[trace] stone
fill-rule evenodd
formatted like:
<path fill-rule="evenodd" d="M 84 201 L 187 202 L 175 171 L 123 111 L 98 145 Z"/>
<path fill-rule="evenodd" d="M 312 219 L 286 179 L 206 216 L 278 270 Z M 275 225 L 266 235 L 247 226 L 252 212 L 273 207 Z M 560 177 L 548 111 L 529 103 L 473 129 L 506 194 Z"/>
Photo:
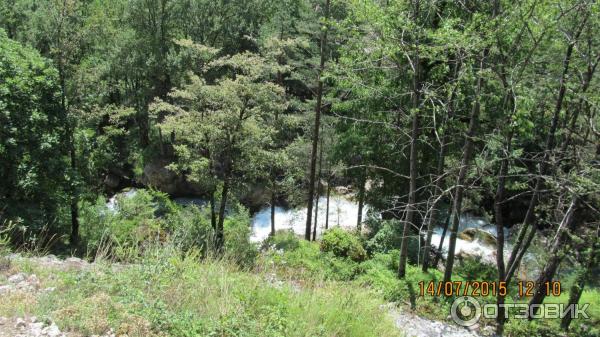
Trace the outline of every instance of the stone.
<path fill-rule="evenodd" d="M 0 315 L 0 326 L 6 325 L 7 321 L 7 318 L 5 317 L 1 317 Z"/>
<path fill-rule="evenodd" d="M 180 179 L 177 174 L 177 173 L 167 168 L 169 162 L 167 161 L 160 160 L 155 162 L 151 162 L 146 165 L 143 170 L 142 182 L 147 186 L 151 186 L 169 194 L 175 194 L 177 191 L 177 185 Z"/>
<path fill-rule="evenodd" d="M 8 279 L 9 282 L 15 284 L 19 283 L 26 280 L 27 276 L 23 273 L 19 273 L 17 274 L 11 275 Z"/>
<path fill-rule="evenodd" d="M 477 240 L 488 246 L 496 246 L 497 240 L 495 236 L 488 232 L 477 228 L 468 228 L 458 234 L 458 238 L 467 241 L 471 242 Z"/>
<path fill-rule="evenodd" d="M 334 189 L 337 194 L 341 195 L 345 195 L 350 193 L 350 188 L 349 188 L 345 186 L 335 186 Z"/>
<path fill-rule="evenodd" d="M 108 173 L 105 177 L 103 182 L 107 187 L 111 189 L 115 189 L 119 186 L 120 182 L 120 177 L 114 174 L 110 173 Z"/>
<path fill-rule="evenodd" d="M 39 280 L 35 274 L 31 274 L 27 279 L 27 283 L 28 283 L 33 286 L 39 286 Z"/>
<path fill-rule="evenodd" d="M 0 295 L 2 294 L 9 293 L 11 290 L 11 286 L 7 285 L 2 285 L 4 286 L 0 286 Z"/>
<path fill-rule="evenodd" d="M 38 322 L 36 323 L 32 323 L 28 325 L 28 334 L 34 336 L 40 336 L 42 333 L 44 327 L 44 323 L 42 322 Z"/>
<path fill-rule="evenodd" d="M 79 264 L 87 263 L 87 262 L 79 258 L 75 257 L 70 257 L 65 260 L 65 261 L 71 263 L 81 263 Z"/>
<path fill-rule="evenodd" d="M 481 330 L 481 334 L 484 336 L 494 336 L 495 334 L 495 328 L 489 325 L 487 326 L 486 326 Z"/>
<path fill-rule="evenodd" d="M 193 182 L 186 179 L 185 175 L 180 174 L 168 168 L 171 163 L 170 161 L 164 158 L 159 158 L 144 165 L 143 173 L 140 182 L 148 187 L 152 187 L 169 194 L 174 197 L 187 197 L 204 195 L 206 191 L 202 184 L 197 182 Z"/>
<path fill-rule="evenodd" d="M 51 325 L 43 329 L 42 332 L 43 335 L 49 337 L 57 337 L 62 336 L 60 330 L 56 324 L 52 323 Z"/>
<path fill-rule="evenodd" d="M 20 329 L 26 328 L 27 324 L 22 318 L 18 318 L 16 319 L 15 328 Z"/>
<path fill-rule="evenodd" d="M 0 271 L 5 271 L 10 269 L 11 263 L 10 259 L 6 257 L 2 256 L 0 256 Z"/>

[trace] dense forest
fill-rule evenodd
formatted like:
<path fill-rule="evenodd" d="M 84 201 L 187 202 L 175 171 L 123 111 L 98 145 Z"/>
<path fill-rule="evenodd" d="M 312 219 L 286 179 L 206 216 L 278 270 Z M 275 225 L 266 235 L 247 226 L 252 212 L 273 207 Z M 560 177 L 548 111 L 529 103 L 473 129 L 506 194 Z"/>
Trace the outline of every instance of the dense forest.
<path fill-rule="evenodd" d="M 482 301 L 499 305 L 497 318 L 484 320 L 471 333 L 519 336 L 600 336 L 598 261 L 600 255 L 600 82 L 596 71 L 600 58 L 600 4 L 591 0 L 455 0 L 1 0 L 0 5 L 0 252 L 35 256 L 51 254 L 136 266 L 156 264 L 156 272 L 173 282 L 202 288 L 197 275 L 219 275 L 222 262 L 241 293 L 246 282 L 256 293 L 235 301 L 259 303 L 249 307 L 197 311 L 165 298 L 160 307 L 110 311 L 108 323 L 100 327 L 47 304 L 15 311 L 0 305 L 0 315 L 15 315 L 30 311 L 52 316 L 67 330 L 85 335 L 103 334 L 136 316 L 148 319 L 146 329 L 120 333 L 131 336 L 381 336 L 406 333 L 398 322 L 396 330 L 382 325 L 371 307 L 349 309 L 335 301 L 348 296 L 376 307 L 368 293 L 426 318 L 446 320 L 454 294 L 419 294 L 419 282 L 483 281 L 507 286 L 509 291 L 488 293 Z M 557 302 L 592 302 L 590 319 L 505 318 L 503 304 Z M 304 299 L 257 289 L 258 276 L 273 272 L 278 281 L 302 288 L 336 289 L 327 294 L 313 293 L 308 308 L 301 305 Z M 102 288 L 114 302 L 135 307 L 136 299 Z M 352 217 L 332 216 L 335 201 L 351 204 Z M 80 288 L 73 298 L 87 298 L 95 281 L 89 274 Z M 265 237 L 256 238 L 260 214 L 265 215 Z M 122 284 L 143 277 L 128 269 Z M 519 297 L 523 282 L 531 282 L 531 293 Z M 340 305 L 326 315 L 326 298 Z M 69 310 L 76 312 L 97 306 L 92 302 Z M 546 290 L 558 280 L 558 294 Z M 479 244 L 477 253 L 460 247 Z M 245 319 L 233 319 L 242 309 Z M 219 287 L 206 279 L 206 288 Z M 285 217 L 294 209 L 295 221 Z M 23 308 L 16 298 L 12 308 Z M 474 226 L 473 218 L 486 226 Z"/>

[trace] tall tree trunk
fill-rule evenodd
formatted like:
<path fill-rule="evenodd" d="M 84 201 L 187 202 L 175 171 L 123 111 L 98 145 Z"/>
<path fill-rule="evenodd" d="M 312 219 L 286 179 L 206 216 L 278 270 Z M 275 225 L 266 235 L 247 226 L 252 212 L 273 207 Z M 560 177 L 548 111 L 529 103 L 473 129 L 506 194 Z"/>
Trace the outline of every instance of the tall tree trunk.
<path fill-rule="evenodd" d="M 230 181 L 231 177 L 228 173 L 224 180 L 219 209 L 219 214 L 216 232 L 216 246 L 217 252 L 222 252 L 223 247 L 224 243 L 224 223 L 226 208 L 227 199 L 230 186 Z"/>
<path fill-rule="evenodd" d="M 505 282 L 505 273 L 506 275 L 504 256 L 504 221 L 502 211 L 502 206 L 505 200 L 505 194 L 506 178 L 508 173 L 510 154 L 512 150 L 512 139 L 513 133 L 511 129 L 506 137 L 505 142 L 506 152 L 503 157 L 498 175 L 498 184 L 494 201 L 494 210 L 497 236 L 496 255 L 496 260 L 498 276 L 498 282 Z M 498 314 L 496 319 L 497 323 L 497 328 L 496 333 L 499 337 L 503 335 L 505 319 L 505 310 L 504 306 L 505 300 L 505 293 L 504 295 L 499 292 L 498 291 L 496 301 L 498 310 Z"/>
<path fill-rule="evenodd" d="M 427 272 L 430 264 L 431 254 L 431 244 L 434 226 L 439 213 L 439 208 L 442 196 L 439 191 L 442 191 L 443 181 L 442 177 L 444 173 L 445 160 L 448 142 L 448 136 L 449 132 L 446 130 L 450 120 L 454 114 L 454 102 L 457 86 L 455 86 L 449 96 L 448 103 L 448 110 L 443 125 L 444 129 L 440 141 L 440 146 L 436 171 L 436 180 L 434 186 L 434 201 L 427 224 L 427 231 L 423 255 L 423 260 L 422 271 Z M 458 77 L 458 71 L 460 67 L 460 63 L 457 58 L 454 68 L 453 78 L 455 81 Z"/>
<path fill-rule="evenodd" d="M 66 80 L 65 67 L 62 50 L 58 60 L 59 68 L 59 79 L 61 90 L 61 108 L 66 120 L 67 125 L 66 130 L 66 139 L 69 152 L 71 175 L 69 190 L 70 190 L 70 206 L 71 228 L 70 238 L 69 242 L 72 249 L 76 248 L 79 242 L 78 200 L 79 198 L 76 183 L 77 162 L 76 158 L 75 141 L 74 137 L 75 129 L 74 122 L 70 121 L 69 118 L 67 103 Z M 61 43 L 59 39 L 59 46 Z"/>
<path fill-rule="evenodd" d="M 79 232 L 78 209 L 78 194 L 75 187 L 71 187 L 73 188 L 70 205 L 71 226 L 70 243 L 72 249 L 78 246 L 79 240 Z M 77 170 L 76 160 L 76 156 L 75 147 L 73 143 L 73 135 L 71 135 L 70 146 L 70 161 L 71 169 L 73 173 Z"/>
<path fill-rule="evenodd" d="M 319 158 L 317 178 L 317 187 L 315 204 L 314 221 L 313 231 L 312 236 L 312 241 L 316 241 L 317 228 L 318 224 L 319 203 L 319 199 L 321 194 L 321 176 L 322 172 L 323 150 L 323 139 L 322 136 L 320 140 L 319 153 Z"/>
<path fill-rule="evenodd" d="M 271 193 L 271 236 L 274 236 L 275 234 L 275 211 L 276 193 L 274 185 Z"/>
<path fill-rule="evenodd" d="M 452 220 L 450 230 L 449 246 L 444 275 L 444 282 L 451 282 L 454 261 L 454 257 L 460 216 L 461 215 L 464 190 L 464 186 L 471 160 L 471 155 L 473 148 L 473 142 L 478 122 L 480 111 L 480 99 L 483 82 L 483 76 L 484 58 L 488 55 L 485 50 L 480 60 L 479 70 L 480 74 L 478 74 L 476 87 L 475 98 L 472 108 L 469 124 L 462 155 L 461 165 L 455 188 L 455 195 L 452 208 Z"/>
<path fill-rule="evenodd" d="M 325 50 L 327 43 L 328 26 L 326 25 L 320 38 L 320 63 L 317 76 L 318 85 L 317 90 L 317 96 L 315 110 L 315 120 L 313 132 L 312 147 L 310 162 L 310 170 L 308 192 L 307 217 L 305 231 L 305 239 L 310 240 L 311 236 L 313 204 L 313 200 L 315 193 L 316 165 L 317 161 L 317 151 L 319 140 L 320 120 L 321 116 L 323 92 L 323 85 L 322 75 L 324 71 L 326 58 Z M 326 0 L 325 11 L 325 20 L 329 19 L 330 0 Z"/>
<path fill-rule="evenodd" d="M 212 228 L 216 231 L 217 227 L 217 221 L 216 208 L 216 204 L 215 195 L 214 195 L 216 191 L 212 190 L 214 191 L 211 191 L 209 202 L 210 203 L 211 219 L 211 224 Z"/>
<path fill-rule="evenodd" d="M 584 289 L 586 283 L 589 282 L 592 276 L 593 269 L 597 262 L 596 258 L 599 252 L 598 241 L 598 231 L 597 231 L 590 250 L 590 254 L 587 260 L 587 262 L 577 274 L 575 281 L 570 289 L 569 294 L 569 299 L 567 305 L 576 305 L 578 304 Z M 561 321 L 561 328 L 567 332 L 572 320 L 572 315 L 565 315 Z"/>
<path fill-rule="evenodd" d="M 329 220 L 330 198 L 331 186 L 331 182 L 329 178 L 327 184 L 328 184 L 327 188 L 326 203 L 326 208 L 325 225 L 325 229 L 326 231 L 329 227 Z"/>
<path fill-rule="evenodd" d="M 410 177 L 408 202 L 407 206 L 405 219 L 403 228 L 398 271 L 398 278 L 405 278 L 408 247 L 408 239 L 410 234 L 411 228 L 414 224 L 414 217 L 416 205 L 416 193 L 417 157 L 416 148 L 419 129 L 418 122 L 419 124 L 418 112 L 415 110 L 412 120 L 411 142 L 409 171 Z"/>
<path fill-rule="evenodd" d="M 451 214 L 448 214 L 444 223 L 444 225 L 437 251 L 435 255 L 434 262 L 433 260 L 432 266 L 437 267 L 442 256 L 443 246 L 451 218 Z"/>
<path fill-rule="evenodd" d="M 421 82 L 420 74 L 421 62 L 419 52 L 419 37 L 417 37 L 415 44 L 415 52 L 413 58 L 414 73 L 413 78 L 412 109 L 412 121 L 410 146 L 409 179 L 409 188 L 408 201 L 406 209 L 406 214 L 403 227 L 400 253 L 398 271 L 398 278 L 405 278 L 409 237 L 411 229 L 414 223 L 416 208 L 416 191 L 417 169 L 417 146 L 419 135 L 419 113 Z M 413 14 L 413 21 L 418 24 L 419 18 L 419 0 L 415 0 Z"/>
<path fill-rule="evenodd" d="M 550 129 L 547 135 L 544 149 L 545 151 L 542 160 L 539 164 L 539 171 L 524 220 L 516 240 L 507 265 L 508 269 L 506 276 L 507 283 L 511 280 L 523 257 L 530 245 L 537 231 L 537 226 L 531 226 L 535 219 L 535 211 L 543 185 L 543 177 L 547 172 L 549 167 L 548 163 L 555 145 L 555 135 L 557 130 L 564 99 L 566 91 L 569 68 L 572 54 L 575 44 L 582 31 L 589 16 L 588 13 L 584 18 L 574 38 L 570 41 L 566 51 L 560 81 L 558 94 L 555 105 Z M 526 232 L 532 227 L 528 234 Z"/>
<path fill-rule="evenodd" d="M 579 204 L 579 200 L 578 196 L 574 196 L 572 201 L 557 231 L 555 240 L 551 249 L 550 257 L 536 281 L 537 287 L 533 296 L 529 302 L 529 306 L 537 305 L 533 307 L 533 314 L 536 315 L 539 310 L 539 306 L 544 300 L 546 296 L 546 283 L 551 282 L 561 262 L 566 254 L 566 246 L 570 240 L 569 233 L 573 230 L 576 223 L 574 214 L 578 212 Z M 529 320 L 532 320 L 534 317 L 530 315 Z"/>
<path fill-rule="evenodd" d="M 361 179 L 358 194 L 358 204 L 357 225 L 357 233 L 361 233 L 362 231 L 363 213 L 366 189 L 366 168 L 365 171 L 364 175 Z"/>

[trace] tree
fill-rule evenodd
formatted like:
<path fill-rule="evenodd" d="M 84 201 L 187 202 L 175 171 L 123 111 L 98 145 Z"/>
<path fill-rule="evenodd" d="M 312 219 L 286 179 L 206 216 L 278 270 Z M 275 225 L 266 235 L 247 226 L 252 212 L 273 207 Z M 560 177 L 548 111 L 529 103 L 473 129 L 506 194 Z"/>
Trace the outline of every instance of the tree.
<path fill-rule="evenodd" d="M 314 126 L 312 136 L 312 145 L 309 168 L 308 191 L 307 216 L 305 234 L 305 240 L 311 240 L 313 204 L 315 195 L 316 173 L 316 168 L 318 153 L 317 153 L 319 141 L 320 123 L 321 123 L 322 103 L 324 91 L 323 87 L 324 85 L 322 76 L 325 69 L 326 60 L 327 56 L 326 51 L 327 46 L 328 22 L 330 13 L 330 0 L 326 0 L 323 19 L 325 21 L 324 26 L 321 30 L 320 47 L 320 61 L 317 76 L 317 85 Z"/>
<path fill-rule="evenodd" d="M 581 22 L 577 22 L 573 34 L 569 39 L 562 64 L 562 69 L 558 86 L 558 91 L 554 106 L 550 127 L 545 140 L 543 157 L 539 163 L 538 168 L 538 173 L 524 220 L 507 264 L 506 280 L 509 281 L 513 276 L 525 253 L 529 247 L 538 229 L 538 226 L 532 226 L 535 219 L 535 211 L 539 201 L 539 197 L 544 183 L 543 177 L 548 173 L 549 168 L 549 162 L 553 151 L 556 145 L 556 134 L 559 127 L 560 114 L 562 110 L 567 88 L 568 75 L 574 48 L 577 41 L 586 24 L 589 17 L 589 12 L 585 10 L 585 6 L 579 6 L 584 12 L 581 18 Z"/>
<path fill-rule="evenodd" d="M 190 75 L 190 83 L 180 89 L 176 89 L 169 94 L 174 104 L 158 101 L 151 109 L 156 113 L 166 114 L 159 125 L 167 131 L 175 133 L 175 146 L 179 161 L 172 167 L 181 171 L 187 170 L 193 181 L 205 176 L 213 177 L 218 183 L 220 189 L 218 215 L 215 226 L 216 238 L 216 246 L 219 251 L 223 245 L 223 228 L 227 204 L 232 188 L 262 177 L 267 166 L 269 157 L 266 150 L 272 145 L 274 129 L 272 123 L 276 114 L 281 113 L 285 108 L 282 88 L 268 80 L 280 67 L 268 63 L 260 56 L 249 52 L 216 59 L 207 64 L 207 69 L 223 71 L 224 75 L 211 84 L 197 75 Z M 195 48 L 206 48 L 196 44 Z"/>
<path fill-rule="evenodd" d="M 61 106 L 61 92 L 58 73 L 49 60 L 42 57 L 35 51 L 9 39 L 3 30 L 0 30 L 0 154 L 2 158 L 0 166 L 0 178 L 3 182 L 0 186 L 0 222 L 9 219 L 15 220 L 22 219 L 25 225 L 30 227 L 34 233 L 49 224 L 52 232 L 59 233 L 60 215 L 61 206 L 65 198 L 65 181 L 63 177 L 65 133 L 64 128 L 66 117 Z"/>
<path fill-rule="evenodd" d="M 408 200 L 402 235 L 402 239 L 398 271 L 398 278 L 405 278 L 408 246 L 408 237 L 411 226 L 414 226 L 416 208 L 417 170 L 417 145 L 420 131 L 419 120 L 419 113 L 421 102 L 421 62 L 419 52 L 419 45 L 420 41 L 419 30 L 420 0 L 415 0 L 412 5 L 413 17 L 414 23 L 417 27 L 414 40 L 414 52 L 412 56 L 411 65 L 414 70 L 411 98 L 411 122 L 409 170 L 409 187 Z"/>

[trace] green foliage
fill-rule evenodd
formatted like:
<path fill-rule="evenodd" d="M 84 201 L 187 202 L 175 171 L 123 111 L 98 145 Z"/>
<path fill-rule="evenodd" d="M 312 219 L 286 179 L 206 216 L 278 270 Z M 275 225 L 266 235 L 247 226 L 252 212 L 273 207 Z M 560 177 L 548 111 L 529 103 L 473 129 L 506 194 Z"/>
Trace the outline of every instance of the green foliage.
<path fill-rule="evenodd" d="M 530 321 L 523 319 L 514 319 L 507 322 L 505 328 L 505 334 L 509 335 L 520 336 L 529 336 L 552 337 L 557 337 L 563 335 L 557 330 L 556 326 L 550 326 L 544 322 L 540 320 L 536 320 Z"/>
<path fill-rule="evenodd" d="M 225 244 L 224 249 L 225 253 L 225 257 L 230 259 L 239 265 L 250 268 L 253 267 L 254 261 L 258 254 L 258 249 L 257 244 L 249 242 L 249 238 L 251 234 L 250 217 L 248 211 L 241 206 L 225 219 L 224 232 Z"/>
<path fill-rule="evenodd" d="M 4 255 L 5 255 L 10 251 L 9 247 L 10 239 L 10 234 L 13 229 L 15 225 L 11 222 L 4 221 L 0 226 L 0 270 L 6 269 L 2 267 L 9 266 L 9 261 L 5 259 Z"/>
<path fill-rule="evenodd" d="M 377 295 L 357 286 L 340 287 L 338 283 L 324 282 L 318 287 L 294 287 L 292 283 L 283 282 L 278 287 L 268 281 L 269 273 L 244 273 L 226 261 L 209 259 L 199 262 L 197 253 L 181 254 L 174 246 L 164 245 L 149 248 L 144 254 L 141 263 L 117 269 L 108 264 L 97 264 L 94 269 L 77 271 L 70 270 L 62 271 L 34 265 L 32 269 L 45 285 L 55 287 L 55 291 L 47 293 L 25 310 L 27 314 L 43 317 L 50 315 L 62 329 L 88 335 L 104 334 L 111 328 L 119 335 L 138 336 L 246 336 L 250 337 L 309 336 L 333 337 L 399 336 L 400 332 L 394 326 L 390 319 L 383 316 L 380 308 L 381 300 Z M 0 303 L 0 314 L 12 316 L 16 309 L 8 298 Z"/>
<path fill-rule="evenodd" d="M 200 208 L 193 206 L 179 206 L 172 202 L 166 194 L 152 190 L 138 189 L 117 194 L 114 204 L 109 208 L 104 198 L 98 198 L 95 203 L 82 202 L 80 206 L 80 221 L 83 241 L 87 244 L 88 254 L 107 254 L 123 260 L 136 260 L 149 246 L 163 242 L 168 242 L 184 253 L 193 250 L 201 252 L 203 256 L 215 254 L 215 234 L 210 221 L 210 211 L 207 207 Z M 248 241 L 251 234 L 249 213 L 243 207 L 237 206 L 225 220 L 225 237 L 224 258 L 246 267 L 251 267 L 257 255 L 257 246 Z"/>
<path fill-rule="evenodd" d="M 381 253 L 387 253 L 401 248 L 402 234 L 403 227 L 401 222 L 397 220 L 389 220 L 369 219 L 367 224 L 371 232 L 370 234 L 371 238 L 366 241 L 365 246 L 367 250 L 370 254 Z M 414 264 L 417 264 L 419 260 L 419 238 L 416 236 L 410 236 L 407 240 L 408 245 L 407 249 L 408 261 Z"/>
<path fill-rule="evenodd" d="M 100 196 L 94 203 L 82 202 L 80 206 L 80 219 L 82 236 L 88 247 L 88 251 L 93 254 L 104 244 L 113 245 L 123 253 L 138 247 L 145 241 L 154 239 L 156 235 L 161 235 L 161 224 L 155 213 L 158 207 L 151 193 L 145 190 L 135 190 L 117 195 L 112 209 L 108 207 L 104 198 Z"/>
<path fill-rule="evenodd" d="M 23 218 L 23 226 L 30 227 L 32 233 L 38 233 L 43 226 L 51 224 L 56 231 L 61 215 L 61 204 L 64 200 L 64 189 L 65 177 L 62 173 L 65 163 L 63 159 L 64 150 L 62 144 L 65 134 L 64 126 L 65 116 L 59 107 L 57 72 L 47 59 L 42 58 L 37 51 L 33 50 L 7 38 L 3 30 L 0 30 L 0 156 L 1 160 L 0 167 L 0 220 Z"/>
<path fill-rule="evenodd" d="M 338 257 L 347 257 L 354 261 L 360 262 L 366 259 L 366 252 L 357 236 L 347 231 L 337 227 L 324 231 L 321 241 L 320 246 L 321 251 L 334 253 L 333 254 Z"/>
<path fill-rule="evenodd" d="M 468 256 L 459 260 L 459 262 L 456 266 L 455 269 L 456 274 L 469 281 L 492 281 L 497 279 L 497 267 L 481 262 L 478 258 Z"/>
<path fill-rule="evenodd" d="M 326 253 L 322 252 L 317 243 L 301 240 L 298 247 L 293 249 L 280 251 L 278 250 L 272 250 L 266 251 L 262 259 L 265 260 L 259 265 L 272 263 L 282 270 L 286 277 L 294 278 L 298 277 L 317 281 L 322 280 L 343 280 L 347 281 L 355 279 L 361 272 L 359 263 L 345 257 L 337 257 L 332 252 Z"/>
<path fill-rule="evenodd" d="M 294 232 L 290 230 L 277 230 L 273 236 L 269 236 L 263 243 L 263 247 L 266 249 L 271 249 L 287 251 L 292 251 L 298 249 L 300 245 L 300 240 Z"/>

